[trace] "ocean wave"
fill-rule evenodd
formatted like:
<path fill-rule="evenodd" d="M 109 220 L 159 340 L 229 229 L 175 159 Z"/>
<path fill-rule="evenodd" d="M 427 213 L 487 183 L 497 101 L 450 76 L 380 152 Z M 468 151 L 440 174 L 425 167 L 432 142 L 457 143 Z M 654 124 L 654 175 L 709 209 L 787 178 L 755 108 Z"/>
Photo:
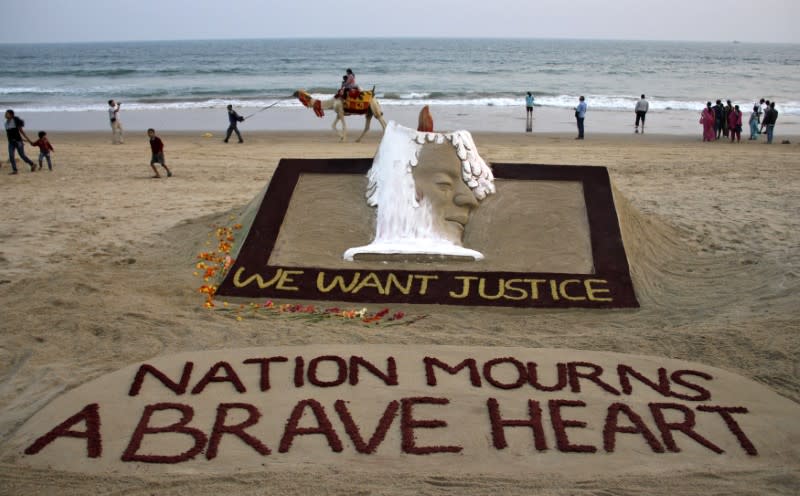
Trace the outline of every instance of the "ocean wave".
<path fill-rule="evenodd" d="M 148 70 L 132 69 L 121 68 L 115 69 L 70 68 L 68 69 L 53 69 L 45 67 L 46 68 L 38 68 L 33 71 L 19 71 L 15 72 L 15 76 L 20 77 L 35 77 L 39 78 L 62 77 L 72 77 L 76 78 L 95 77 L 111 78 L 141 74 L 148 74 L 152 72 Z"/>

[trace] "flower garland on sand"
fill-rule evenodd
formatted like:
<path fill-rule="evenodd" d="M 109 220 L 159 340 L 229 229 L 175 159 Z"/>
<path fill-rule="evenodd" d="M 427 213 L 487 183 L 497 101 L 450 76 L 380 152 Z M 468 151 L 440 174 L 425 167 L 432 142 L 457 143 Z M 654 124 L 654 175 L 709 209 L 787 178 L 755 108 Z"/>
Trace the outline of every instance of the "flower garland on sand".
<path fill-rule="evenodd" d="M 241 321 L 245 316 L 270 315 L 280 315 L 287 318 L 300 318 L 312 321 L 334 318 L 366 325 L 380 325 L 387 326 L 404 324 L 408 325 L 426 317 L 426 315 L 415 316 L 410 318 L 402 311 L 391 312 L 387 307 L 372 313 L 367 308 L 355 309 L 345 309 L 337 307 L 324 308 L 313 305 L 286 303 L 276 303 L 270 300 L 260 303 L 252 303 L 232 305 L 225 301 L 221 302 L 221 310 L 232 311 L 236 320 Z M 220 309 L 215 299 L 218 286 L 214 281 L 221 281 L 235 261 L 230 255 L 236 239 L 236 233 L 242 229 L 242 225 L 238 223 L 229 226 L 215 226 L 209 237 L 216 236 L 216 247 L 198 254 L 194 275 L 202 278 L 203 283 L 197 290 L 205 296 L 203 307 L 209 309 Z M 211 248 L 213 242 L 209 240 L 205 244 Z"/>

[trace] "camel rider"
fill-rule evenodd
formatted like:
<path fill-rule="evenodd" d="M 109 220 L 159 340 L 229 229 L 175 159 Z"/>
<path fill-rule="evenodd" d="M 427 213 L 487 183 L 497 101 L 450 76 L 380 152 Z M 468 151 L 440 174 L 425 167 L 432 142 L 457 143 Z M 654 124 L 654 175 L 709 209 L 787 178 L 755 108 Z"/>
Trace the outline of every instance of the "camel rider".
<path fill-rule="evenodd" d="M 355 80 L 355 76 L 351 68 L 347 68 L 346 73 L 343 77 L 343 79 L 340 90 L 337 93 L 336 97 L 342 98 L 346 99 L 347 93 L 351 90 L 359 90 L 358 86 Z"/>

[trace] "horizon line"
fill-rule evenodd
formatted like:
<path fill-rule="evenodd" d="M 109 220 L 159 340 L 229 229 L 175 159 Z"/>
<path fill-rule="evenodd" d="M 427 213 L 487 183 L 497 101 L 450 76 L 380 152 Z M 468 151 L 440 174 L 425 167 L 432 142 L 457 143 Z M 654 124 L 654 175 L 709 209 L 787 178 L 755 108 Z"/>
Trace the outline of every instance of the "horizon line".
<path fill-rule="evenodd" d="M 25 42 L 0 40 L 0 45 L 42 45 L 65 44 L 107 44 L 145 43 L 182 42 L 219 41 L 270 41 L 311 40 L 391 40 L 395 39 L 414 40 L 534 40 L 547 41 L 569 41 L 626 42 L 679 43 L 747 44 L 798 45 L 800 42 L 780 41 L 754 41 L 734 39 L 726 40 L 639 39 L 633 38 L 606 38 L 546 37 L 503 36 L 468 37 L 456 36 L 407 36 L 403 35 L 389 36 L 332 36 L 296 36 L 274 37 L 193 38 L 157 39 L 100 40 L 44 41 L 29 41 Z"/>

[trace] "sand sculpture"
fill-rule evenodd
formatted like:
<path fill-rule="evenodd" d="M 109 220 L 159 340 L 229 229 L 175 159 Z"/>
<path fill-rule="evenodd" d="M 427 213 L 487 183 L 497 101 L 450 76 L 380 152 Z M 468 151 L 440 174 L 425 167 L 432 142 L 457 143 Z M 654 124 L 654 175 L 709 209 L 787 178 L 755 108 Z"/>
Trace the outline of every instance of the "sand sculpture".
<path fill-rule="evenodd" d="M 481 260 L 483 255 L 462 245 L 463 235 L 471 214 L 487 196 L 495 193 L 494 178 L 491 170 L 480 156 L 470 133 L 464 130 L 445 133 L 415 131 L 392 122 L 388 124 L 368 175 L 367 203 L 376 209 L 375 237 L 369 245 L 350 248 L 343 255 L 346 260 L 352 260 L 361 256 L 381 254 L 390 255 L 447 256 Z"/>

